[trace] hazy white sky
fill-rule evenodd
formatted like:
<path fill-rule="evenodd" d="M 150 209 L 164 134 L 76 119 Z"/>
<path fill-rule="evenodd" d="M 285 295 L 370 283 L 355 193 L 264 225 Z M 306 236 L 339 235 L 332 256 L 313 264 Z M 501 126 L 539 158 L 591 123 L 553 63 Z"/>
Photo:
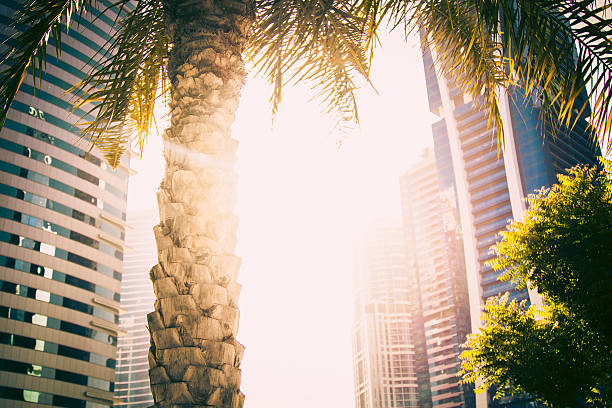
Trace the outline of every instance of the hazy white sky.
<path fill-rule="evenodd" d="M 383 40 L 384 47 L 377 50 L 372 76 L 379 95 L 367 88 L 361 92 L 360 103 L 361 131 L 347 139 L 340 150 L 335 146 L 339 136 L 332 128 L 332 121 L 321 117 L 321 108 L 311 101 L 308 89 L 294 88 L 285 90 L 283 106 L 272 127 L 267 101 L 270 93 L 266 83 L 251 76 L 247 82 L 233 131 L 240 144 L 237 170 L 240 176 L 239 202 L 235 213 L 240 216 L 238 255 L 244 259 L 238 281 L 244 285 L 240 303 L 241 323 L 238 340 L 246 346 L 243 368 L 242 389 L 246 396 L 245 408 L 350 408 L 354 407 L 351 349 L 353 245 L 359 232 L 374 218 L 399 215 L 399 194 L 398 177 L 416 160 L 423 148 L 431 144 L 431 115 L 428 111 L 422 64 L 415 40 L 408 46 L 399 34 Z M 155 205 L 154 193 L 161 179 L 162 163 L 159 138 L 150 138 L 142 160 L 133 160 L 133 166 L 139 173 L 130 182 L 128 212 Z"/>

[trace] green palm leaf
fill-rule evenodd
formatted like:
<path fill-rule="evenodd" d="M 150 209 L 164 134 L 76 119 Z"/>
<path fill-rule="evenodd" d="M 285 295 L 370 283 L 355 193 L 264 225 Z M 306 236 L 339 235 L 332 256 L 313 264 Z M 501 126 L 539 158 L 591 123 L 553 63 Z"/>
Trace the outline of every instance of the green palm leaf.
<path fill-rule="evenodd" d="M 62 23 L 69 27 L 74 12 L 81 13 L 88 4 L 81 0 L 31 0 L 25 4 L 23 9 L 15 14 L 9 27 L 14 31 L 4 43 L 12 45 L 2 62 L 5 67 L 0 73 L 0 100 L 0 127 L 4 122 L 8 109 L 27 73 L 29 66 L 35 79 L 37 68 L 39 73 L 42 73 L 46 58 L 46 48 L 50 37 L 54 37 L 58 57 L 61 51 L 61 29 Z"/>
<path fill-rule="evenodd" d="M 489 110 L 489 125 L 493 124 L 497 128 L 499 140 L 503 142 L 503 129 L 500 111 L 498 105 L 498 92 L 501 87 L 506 88 L 511 82 L 510 77 L 505 70 L 502 45 L 497 31 L 492 31 L 488 25 L 484 24 L 474 1 L 448 0 L 424 0 L 408 2 L 388 1 L 378 3 L 377 10 L 364 10 L 378 17 L 378 25 L 386 21 L 394 28 L 402 28 L 407 34 L 420 31 L 422 47 L 427 50 L 433 50 L 435 61 L 442 74 L 453 81 L 451 85 L 460 87 L 477 105 Z"/>
<path fill-rule="evenodd" d="M 169 44 L 165 31 L 162 6 L 160 0 L 140 0 L 133 11 L 120 21 L 119 30 L 106 52 L 100 55 L 98 62 L 91 70 L 88 76 L 76 86 L 87 95 L 78 101 L 75 108 L 90 104 L 87 113 L 96 117 L 93 121 L 81 123 L 83 135 L 101 150 L 112 167 L 118 165 L 119 159 L 135 138 L 141 153 L 147 136 L 154 124 L 154 108 L 156 100 L 159 96 L 158 88 L 161 83 L 163 96 L 167 89 L 166 63 Z"/>
<path fill-rule="evenodd" d="M 458 86 L 478 104 L 490 110 L 489 123 L 497 124 L 500 139 L 503 135 L 497 100 L 498 89 L 518 86 L 522 88 L 526 104 L 537 100 L 543 124 L 558 126 L 554 130 L 573 128 L 585 113 L 589 113 L 592 135 L 608 147 L 612 147 L 612 105 L 612 27 L 606 15 L 612 6 L 609 1 L 582 0 L 416 0 L 411 2 L 362 0 L 359 8 L 365 19 L 375 19 L 378 25 L 387 18 L 394 27 L 402 26 L 407 32 L 424 29 L 423 44 L 436 50 L 438 67 L 447 78 L 454 78 Z"/>
<path fill-rule="evenodd" d="M 257 7 L 258 17 L 250 36 L 248 56 L 273 86 L 271 101 L 275 113 L 281 101 L 283 84 L 309 83 L 329 108 L 337 113 L 340 120 L 344 122 L 358 120 L 355 92 L 356 88 L 355 77 L 359 75 L 368 78 L 368 64 L 366 56 L 367 44 L 363 29 L 365 20 L 357 17 L 351 2 L 310 0 L 306 1 L 285 1 L 273 0 L 259 2 Z"/>
<path fill-rule="evenodd" d="M 612 26 L 606 16 L 611 6 L 608 2 L 597 2 L 593 0 L 564 1 L 536 0 L 516 2 L 517 6 L 508 1 L 504 2 L 499 24 L 506 28 L 502 37 L 511 73 L 517 76 L 526 92 L 526 99 L 539 99 L 542 105 L 541 116 L 549 124 L 557 124 L 569 129 L 575 126 L 583 113 L 590 111 L 590 130 L 595 139 L 599 138 L 603 145 L 610 147 L 612 113 L 610 103 L 612 96 Z M 587 90 L 591 95 L 591 104 L 586 96 Z"/>
<path fill-rule="evenodd" d="M 4 42 L 11 45 L 9 51 L 4 57 L 2 63 L 4 67 L 0 74 L 0 128 L 4 123 L 8 110 L 30 67 L 34 80 L 34 84 L 36 88 L 36 76 L 40 78 L 46 67 L 47 46 L 50 38 L 53 38 L 57 57 L 61 57 L 62 30 L 68 30 L 73 21 L 73 17 L 77 16 L 76 23 L 78 27 L 82 15 L 88 12 L 95 16 L 113 7 L 121 14 L 129 0 L 119 0 L 105 10 L 99 11 L 94 6 L 95 0 L 30 0 L 24 4 L 21 10 L 15 14 L 9 27 L 13 32 Z"/>

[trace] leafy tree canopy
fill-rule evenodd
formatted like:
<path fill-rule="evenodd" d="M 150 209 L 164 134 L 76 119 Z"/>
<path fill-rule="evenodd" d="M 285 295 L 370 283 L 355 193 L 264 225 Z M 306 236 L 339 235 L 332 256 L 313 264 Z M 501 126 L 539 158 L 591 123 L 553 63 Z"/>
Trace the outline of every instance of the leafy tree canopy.
<path fill-rule="evenodd" d="M 606 391 L 612 387 L 612 350 L 609 333 L 610 329 L 609 306 L 612 277 L 610 269 L 612 258 L 612 184 L 607 171 L 592 167 L 577 166 L 566 175 L 558 175 L 559 183 L 548 190 L 543 190 L 529 200 L 530 205 L 524 221 L 512 223 L 495 249 L 499 256 L 492 262 L 495 270 L 506 270 L 501 279 L 512 279 L 518 286 L 535 288 L 544 296 L 545 304 L 540 310 L 535 306 L 527 307 L 526 303 L 508 302 L 508 296 L 489 299 L 485 306 L 480 333 L 470 334 L 461 355 L 463 382 L 476 382 L 480 391 L 494 386 L 497 390 L 496 398 L 521 392 L 533 395 L 550 407 L 587 406 L 608 406 L 612 401 Z"/>
<path fill-rule="evenodd" d="M 481 391 L 493 387 L 497 389 L 496 398 L 524 393 L 535 395 L 537 399 L 552 407 L 585 406 L 601 406 L 611 402 L 603 390 L 609 389 L 612 360 L 609 350 L 600 337 L 588 324 L 562 306 L 550 304 L 537 312 L 535 307 L 527 308 L 525 303 L 508 302 L 506 297 L 490 299 L 486 304 L 480 333 L 469 335 L 461 356 L 464 382 L 477 382 Z"/>
<path fill-rule="evenodd" d="M 612 320 L 608 311 L 612 300 L 612 183 L 609 172 L 593 167 L 575 167 L 566 175 L 558 175 L 559 182 L 549 190 L 543 190 L 529 200 L 529 207 L 524 222 L 513 222 L 496 249 L 498 256 L 492 263 L 496 270 L 506 270 L 503 279 L 512 279 L 521 286 L 530 285 L 555 303 L 565 306 L 568 310 L 586 320 L 612 344 Z"/>

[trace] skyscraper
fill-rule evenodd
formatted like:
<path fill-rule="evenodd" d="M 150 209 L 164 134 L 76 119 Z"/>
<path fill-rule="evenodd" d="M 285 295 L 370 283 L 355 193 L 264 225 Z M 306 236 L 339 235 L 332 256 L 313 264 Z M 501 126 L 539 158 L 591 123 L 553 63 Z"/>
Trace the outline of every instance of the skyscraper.
<path fill-rule="evenodd" d="M 116 170 L 109 168 L 95 149 L 90 151 L 88 142 L 79 141 L 78 131 L 73 125 L 84 112 L 71 110 L 69 88 L 84 78 L 84 72 L 91 64 L 90 57 L 108 40 L 113 24 L 112 16 L 103 16 L 90 24 L 87 14 L 81 21 L 81 28 L 62 33 L 62 61 L 56 60 L 53 40 L 49 45 L 46 60 L 46 73 L 33 89 L 31 75 L 26 77 L 10 109 L 0 136 L 0 405 L 15 407 L 29 406 L 104 407 L 113 403 L 116 346 L 119 328 L 121 270 L 124 250 L 125 212 L 130 159 L 125 156 Z M 13 42 L 7 39 L 9 18 L 19 6 L 19 2 L 4 1 L 0 6 L 0 55 L 4 56 Z M 103 0 L 101 7 L 110 6 L 110 1 Z"/>
<path fill-rule="evenodd" d="M 400 180 L 402 199 L 402 209 L 406 239 L 412 242 L 413 250 L 408 254 L 415 259 L 422 309 L 424 332 L 426 340 L 426 357 L 429 381 L 427 385 L 431 391 L 433 407 L 474 407 L 474 395 L 471 387 L 459 383 L 458 373 L 460 369 L 459 355 L 461 346 L 470 330 L 470 320 L 465 268 L 456 202 L 456 197 L 451 168 L 447 166 L 438 169 L 433 152 L 427 149 L 420 160 Z"/>
<path fill-rule="evenodd" d="M 400 222 L 389 221 L 381 224 L 369 231 L 360 249 L 355 276 L 355 321 L 353 329 L 353 358 L 356 408 L 389 408 L 426 406 L 428 395 L 420 395 L 419 384 L 427 380 L 422 379 L 415 349 L 417 343 L 423 343 L 422 330 L 417 330 L 422 324 L 415 312 L 420 309 L 415 277 L 406 257 L 404 239 Z"/>
<path fill-rule="evenodd" d="M 587 124 L 583 117 L 572 131 L 562 128 L 555 138 L 550 131 L 556 124 L 538 122 L 539 108 L 537 99 L 524 104 L 520 89 L 515 88 L 500 97 L 499 101 L 503 117 L 505 134 L 503 150 L 498 152 L 496 130 L 487 127 L 487 113 L 482 111 L 460 91 L 451 78 L 445 78 L 437 73 L 430 50 L 425 48 L 423 53 L 430 110 L 441 118 L 433 125 L 434 143 L 437 154 L 445 149 L 450 151 L 450 159 L 444 159 L 451 164 L 455 178 L 465 257 L 472 330 L 477 331 L 480 326 L 481 306 L 489 297 L 509 292 L 512 299 L 527 299 L 534 304 L 541 301 L 537 293 L 516 289 L 512 282 L 499 282 L 500 272 L 496 272 L 486 263 L 494 256 L 490 248 L 500 239 L 499 234 L 512 219 L 522 219 L 526 208 L 525 197 L 540 188 L 556 183 L 556 174 L 578 163 L 594 164 L 599 150 L 590 140 L 585 131 Z M 530 400 L 491 401 L 485 393 L 477 395 L 477 407 L 482 408 L 488 404 L 522 406 L 531 404 Z"/>
<path fill-rule="evenodd" d="M 118 402 L 113 406 L 123 408 L 144 408 L 153 405 L 153 399 L 150 389 L 148 371 L 149 367 L 148 354 L 150 342 L 146 315 L 154 310 L 153 306 L 155 299 L 152 284 L 149 278 L 149 271 L 157 262 L 157 253 L 153 233 L 153 226 L 159 222 L 155 210 L 140 211 L 128 212 L 127 222 L 130 228 L 126 235 L 126 243 L 130 250 L 125 255 L 123 266 L 123 276 L 121 286 L 121 306 L 124 310 L 120 316 L 120 328 L 126 331 L 126 334 L 118 339 L 115 390 L 115 395 Z"/>

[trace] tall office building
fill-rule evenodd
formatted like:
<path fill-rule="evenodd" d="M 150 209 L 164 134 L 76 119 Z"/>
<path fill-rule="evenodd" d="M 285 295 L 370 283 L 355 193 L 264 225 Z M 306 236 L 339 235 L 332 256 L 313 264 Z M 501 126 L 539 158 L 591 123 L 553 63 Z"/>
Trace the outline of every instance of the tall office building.
<path fill-rule="evenodd" d="M 154 404 L 149 384 L 148 368 L 149 334 L 147 327 L 147 321 L 146 314 L 154 310 L 153 306 L 155 299 L 152 284 L 149 278 L 149 271 L 157 262 L 157 255 L 153 232 L 153 226 L 159 222 L 157 212 L 153 210 L 128 212 L 127 222 L 130 228 L 126 235 L 126 243 L 129 249 L 125 255 L 123 265 L 123 276 L 121 286 L 121 306 L 123 310 L 120 316 L 120 328 L 127 332 L 118 339 L 117 352 L 117 361 L 115 387 L 115 395 L 118 402 L 113 406 L 123 408 L 145 408 Z"/>
<path fill-rule="evenodd" d="M 52 40 L 46 58 L 46 72 L 34 90 L 30 74 L 26 77 L 10 109 L 0 136 L 0 406 L 21 407 L 45 406 L 98 408 L 112 405 L 113 399 L 117 338 L 120 333 L 119 322 L 121 272 L 124 248 L 125 215 L 129 160 L 126 156 L 116 170 L 109 168 L 95 149 L 90 152 L 88 142 L 81 141 L 74 125 L 83 110 L 72 111 L 67 90 L 82 79 L 91 57 L 108 39 L 113 25 L 112 16 L 102 16 L 93 23 L 87 23 L 87 14 L 82 21 L 81 28 L 62 33 L 62 60 L 57 61 Z M 19 1 L 3 1 L 0 5 L 1 56 L 5 56 L 13 40 L 7 40 L 9 18 L 19 6 Z M 111 4 L 108 0 L 102 0 L 101 8 Z"/>
<path fill-rule="evenodd" d="M 438 168 L 432 151 L 427 148 L 419 162 L 412 167 L 400 180 L 404 224 L 406 239 L 411 242 L 414 250 L 409 253 L 415 260 L 420 292 L 426 348 L 425 352 L 430 382 L 427 385 L 431 391 L 433 407 L 449 408 L 454 407 L 474 407 L 474 395 L 471 387 L 460 384 L 458 374 L 460 367 L 459 357 L 460 347 L 470 330 L 470 319 L 463 250 L 460 232 L 452 168 L 446 166 Z"/>
<path fill-rule="evenodd" d="M 400 222 L 389 221 L 381 224 L 369 231 L 360 249 L 355 276 L 355 321 L 353 329 L 353 358 L 356 408 L 390 408 L 427 406 L 427 402 L 420 393 L 419 383 L 423 382 L 420 376 L 415 343 L 425 343 L 420 337 L 423 331 L 415 331 L 422 323 L 415 314 L 415 310 L 419 310 L 418 290 L 414 272 L 406 259 L 404 238 Z"/>
<path fill-rule="evenodd" d="M 451 79 L 437 75 L 430 49 L 424 49 L 423 55 L 430 110 L 441 118 L 433 125 L 434 143 L 436 154 L 444 155 L 443 151 L 450 151 L 450 160 L 440 164 L 444 166 L 451 162 L 456 183 L 458 203 L 463 239 L 469 297 L 472 330 L 477 331 L 480 326 L 481 306 L 489 297 L 507 292 L 515 299 L 527 299 L 534 304 L 541 301 L 537 293 L 517 290 L 511 282 L 502 282 L 498 280 L 500 272 L 496 272 L 486 263 L 494 257 L 490 248 L 500 239 L 499 234 L 512 219 L 522 219 L 526 208 L 525 197 L 538 189 L 555 183 L 557 174 L 578 163 L 594 164 L 599 150 L 585 133 L 586 121 L 582 118 L 572 132 L 562 128 L 556 138 L 551 136 L 552 123 L 538 124 L 539 107 L 537 101 L 524 103 L 519 89 L 511 89 L 509 95 L 503 94 L 499 100 L 503 118 L 505 134 L 503 152 L 498 152 L 496 131 L 487 127 L 487 113 L 478 109 L 473 102 L 467 99 Z M 527 406 L 533 403 L 528 399 L 492 400 L 485 393 L 477 395 L 477 406 L 481 408 L 489 405 Z"/>

